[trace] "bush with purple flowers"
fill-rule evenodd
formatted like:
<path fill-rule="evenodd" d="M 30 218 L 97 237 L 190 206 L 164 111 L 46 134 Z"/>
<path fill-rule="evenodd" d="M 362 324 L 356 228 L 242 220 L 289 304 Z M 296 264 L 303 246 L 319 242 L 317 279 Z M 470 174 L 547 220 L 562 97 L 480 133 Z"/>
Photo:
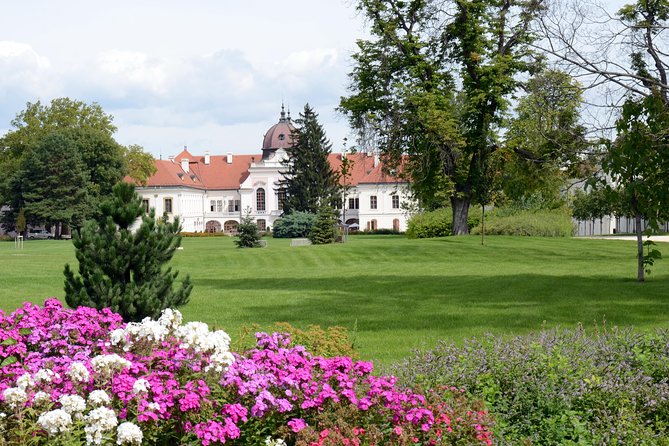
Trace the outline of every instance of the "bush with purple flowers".
<path fill-rule="evenodd" d="M 229 351 L 230 339 L 223 331 L 211 331 L 203 322 L 182 323 L 180 312 L 166 309 L 159 319 L 125 324 L 117 314 L 88 308 L 64 309 L 58 300 L 49 299 L 42 308 L 28 303 L 8 316 L 0 312 L 0 444 L 52 444 L 75 445 L 172 444 L 305 445 L 492 444 L 491 419 L 480 403 L 471 403 L 459 389 L 442 387 L 422 393 L 398 386 L 394 377 L 374 377 L 371 364 L 346 357 L 326 358 L 310 354 L 304 347 L 292 345 L 287 335 L 258 333 L 256 348 L 238 355 Z"/>
<path fill-rule="evenodd" d="M 470 340 L 460 347 L 444 342 L 431 351 L 418 352 L 393 369 L 401 383 L 421 384 L 429 388 L 447 383 L 466 389 L 468 397 L 484 399 L 491 413 L 496 417 L 495 437 L 498 444 L 562 445 L 567 444 L 607 445 L 621 444 L 668 445 L 669 440 L 669 332 L 642 333 L 631 329 L 596 330 L 590 334 L 580 328 L 572 330 L 556 329 L 506 340 L 490 336 L 481 340 Z"/>

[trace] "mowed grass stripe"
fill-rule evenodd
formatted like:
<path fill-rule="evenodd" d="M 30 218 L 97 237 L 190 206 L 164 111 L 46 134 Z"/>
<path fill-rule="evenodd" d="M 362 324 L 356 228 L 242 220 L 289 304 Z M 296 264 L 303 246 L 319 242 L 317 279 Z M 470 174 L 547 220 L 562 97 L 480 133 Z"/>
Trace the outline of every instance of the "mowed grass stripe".
<path fill-rule="evenodd" d="M 191 302 L 181 310 L 188 320 L 203 320 L 236 336 L 242 327 L 256 323 L 270 329 L 275 322 L 286 321 L 305 329 L 308 324 L 341 325 L 355 331 L 355 342 L 364 357 L 386 364 L 398 360 L 413 348 L 432 345 L 440 339 L 460 341 L 464 338 L 489 332 L 504 336 L 540 329 L 546 325 L 573 326 L 580 323 L 590 327 L 594 324 L 631 325 L 644 329 L 667 326 L 669 264 L 659 261 L 646 284 L 635 283 L 635 242 L 601 240 L 504 237 L 487 237 L 483 247 L 478 237 L 413 240 L 390 236 L 352 236 L 348 243 L 326 246 L 290 247 L 290 240 L 268 239 L 268 248 L 238 250 L 230 238 L 187 238 L 183 240 L 184 249 L 176 253 L 172 266 L 183 276 L 189 273 L 194 283 Z M 21 253 L 14 249 L 13 243 L 0 243 L 0 307 L 11 311 L 25 300 L 41 303 L 48 296 L 63 297 L 63 264 L 75 262 L 72 244 L 66 241 L 29 241 Z M 659 244 L 660 250 L 667 251 L 667 245 Z"/>

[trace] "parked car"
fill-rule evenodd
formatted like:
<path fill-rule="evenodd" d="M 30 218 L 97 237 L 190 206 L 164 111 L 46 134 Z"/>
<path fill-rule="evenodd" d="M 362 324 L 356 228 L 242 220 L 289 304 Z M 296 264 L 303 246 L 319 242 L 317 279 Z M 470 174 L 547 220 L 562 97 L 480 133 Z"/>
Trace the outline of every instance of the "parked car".
<path fill-rule="evenodd" d="M 28 231 L 27 238 L 30 239 L 50 239 L 54 236 L 48 231 L 44 229 L 32 229 Z"/>

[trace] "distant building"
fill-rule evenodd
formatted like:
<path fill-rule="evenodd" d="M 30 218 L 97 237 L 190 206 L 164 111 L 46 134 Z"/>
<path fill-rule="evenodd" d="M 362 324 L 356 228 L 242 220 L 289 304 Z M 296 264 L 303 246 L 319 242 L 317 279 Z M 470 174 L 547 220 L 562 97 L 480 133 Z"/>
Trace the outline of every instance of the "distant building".
<path fill-rule="evenodd" d="M 282 107 L 279 121 L 268 129 L 263 138 L 262 153 L 255 155 L 237 155 L 230 153 L 223 155 L 193 155 L 186 149 L 168 160 L 155 160 L 157 171 L 148 181 L 146 186 L 138 186 L 137 191 L 143 198 L 145 206 L 155 208 L 157 215 L 166 214 L 179 217 L 185 232 L 218 232 L 235 233 L 240 220 L 249 209 L 251 217 L 261 230 L 271 229 L 276 219 L 282 215 L 285 193 L 279 186 L 284 168 L 280 161 L 287 158 L 286 149 L 290 143 L 290 132 L 294 129 L 289 113 L 287 117 Z M 343 222 L 361 230 L 394 229 L 400 231 L 406 231 L 407 216 L 403 206 L 408 200 L 408 183 L 385 172 L 377 155 L 365 153 L 348 154 L 334 153 L 328 157 L 333 170 L 339 171 L 343 155 L 353 161 L 352 172 L 347 181 L 349 188 L 341 215 L 346 217 Z"/>

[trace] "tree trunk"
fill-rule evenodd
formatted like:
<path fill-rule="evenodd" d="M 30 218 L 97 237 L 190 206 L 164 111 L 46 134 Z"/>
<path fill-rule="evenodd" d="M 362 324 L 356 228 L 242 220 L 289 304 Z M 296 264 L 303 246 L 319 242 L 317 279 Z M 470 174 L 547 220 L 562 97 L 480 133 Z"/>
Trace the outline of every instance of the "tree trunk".
<path fill-rule="evenodd" d="M 644 282 L 644 264 L 643 237 L 641 216 L 638 212 L 635 216 L 635 229 L 637 241 L 638 261 L 638 267 L 637 280 L 640 282 Z"/>
<path fill-rule="evenodd" d="M 453 235 L 466 235 L 469 233 L 468 224 L 468 212 L 471 199 L 467 197 L 467 198 L 452 197 L 451 200 L 453 214 L 452 231 Z"/>

